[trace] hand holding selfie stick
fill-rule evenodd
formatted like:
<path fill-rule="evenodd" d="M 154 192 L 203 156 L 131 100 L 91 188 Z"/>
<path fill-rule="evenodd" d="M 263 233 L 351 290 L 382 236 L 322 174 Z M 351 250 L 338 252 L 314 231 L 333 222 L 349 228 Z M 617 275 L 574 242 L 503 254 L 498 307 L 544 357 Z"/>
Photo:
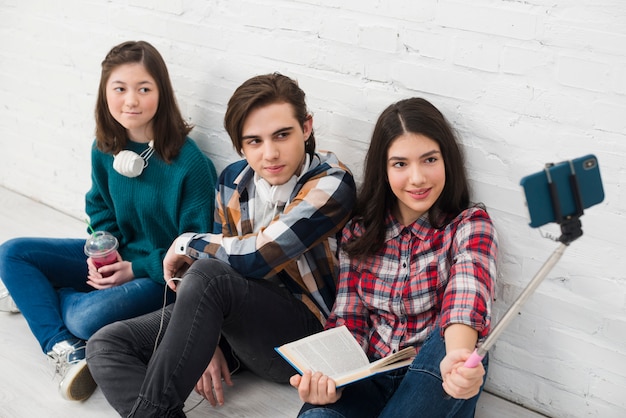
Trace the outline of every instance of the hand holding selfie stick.
<path fill-rule="evenodd" d="M 583 204 L 574 168 L 570 161 L 571 171 L 569 177 L 569 181 L 575 201 L 576 209 L 576 214 L 565 217 L 563 216 L 559 202 L 556 186 L 552 179 L 548 168 L 553 164 L 547 164 L 545 171 L 547 175 L 549 189 L 555 216 L 556 222 L 560 224 L 562 234 L 558 240 L 560 244 L 540 269 L 504 315 L 485 340 L 472 354 L 466 361 L 464 367 L 474 368 L 480 363 L 500 335 L 519 311 L 522 306 L 560 259 L 568 245 L 582 235 L 581 223 L 579 218 L 583 213 Z"/>

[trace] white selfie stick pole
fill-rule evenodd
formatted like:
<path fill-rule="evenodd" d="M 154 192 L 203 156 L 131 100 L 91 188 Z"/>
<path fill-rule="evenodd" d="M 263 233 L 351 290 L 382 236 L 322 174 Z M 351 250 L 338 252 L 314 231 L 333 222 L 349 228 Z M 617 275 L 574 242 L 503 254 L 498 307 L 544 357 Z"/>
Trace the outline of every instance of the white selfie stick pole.
<path fill-rule="evenodd" d="M 562 242 L 548 259 L 511 306 L 483 343 L 478 347 L 466 361 L 464 365 L 470 368 L 474 368 L 480 363 L 499 336 L 519 311 L 521 307 L 535 290 L 559 260 L 564 252 L 568 245 Z"/>

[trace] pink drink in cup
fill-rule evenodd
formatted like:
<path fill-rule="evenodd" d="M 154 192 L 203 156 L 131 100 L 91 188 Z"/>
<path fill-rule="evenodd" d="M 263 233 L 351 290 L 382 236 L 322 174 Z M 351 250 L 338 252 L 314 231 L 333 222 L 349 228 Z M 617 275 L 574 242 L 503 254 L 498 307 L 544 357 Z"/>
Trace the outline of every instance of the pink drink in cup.
<path fill-rule="evenodd" d="M 84 251 L 87 256 L 92 258 L 92 260 L 97 268 L 117 262 L 117 256 L 118 240 L 111 234 L 105 231 L 96 231 L 87 239 L 84 247 Z M 103 276 L 107 276 L 104 273 Z"/>

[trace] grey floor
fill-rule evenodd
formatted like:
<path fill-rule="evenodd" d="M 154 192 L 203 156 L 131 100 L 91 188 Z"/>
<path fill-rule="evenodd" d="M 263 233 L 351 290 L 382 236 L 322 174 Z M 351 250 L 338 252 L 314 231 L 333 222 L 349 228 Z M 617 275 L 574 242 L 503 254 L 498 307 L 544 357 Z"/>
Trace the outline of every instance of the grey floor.
<path fill-rule="evenodd" d="M 66 402 L 57 394 L 57 384 L 52 371 L 21 314 L 0 313 L 0 402 L 0 418 L 28 418 L 32 417 L 65 418 L 79 417 L 110 418 L 118 416 L 108 404 L 99 389 L 85 402 Z M 300 405 L 297 393 L 289 386 L 270 383 L 245 373 L 234 377 L 235 386 L 226 391 L 226 405 L 215 409 L 197 395 L 192 394 L 185 405 L 190 418 L 210 417 L 295 417 Z M 85 224 L 37 202 L 0 187 L 0 242 L 20 236 L 86 237 Z M 479 401 L 476 417 L 481 418 L 508 418 L 519 417 L 538 418 L 543 416 L 485 392 Z"/>

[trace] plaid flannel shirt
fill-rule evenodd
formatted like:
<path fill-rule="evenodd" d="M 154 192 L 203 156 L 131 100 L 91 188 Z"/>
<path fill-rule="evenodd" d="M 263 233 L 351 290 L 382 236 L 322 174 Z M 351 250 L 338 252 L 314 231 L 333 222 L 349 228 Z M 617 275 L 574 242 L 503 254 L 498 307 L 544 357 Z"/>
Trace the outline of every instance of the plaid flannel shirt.
<path fill-rule="evenodd" d="M 253 217 L 250 210 L 255 195 L 254 172 L 245 160 L 228 165 L 221 174 L 217 185 L 215 225 L 212 234 L 197 234 L 189 243 L 190 255 L 194 258 L 214 257 L 228 263 L 243 276 L 254 279 L 263 279 L 278 276 L 282 282 L 294 295 L 302 300 L 323 323 L 328 315 L 334 302 L 338 272 L 338 242 L 342 228 L 350 218 L 356 197 L 356 188 L 353 177 L 347 168 L 331 152 L 318 152 L 312 156 L 308 171 L 300 177 L 287 205 L 268 225 L 253 233 Z"/>
<path fill-rule="evenodd" d="M 497 244 L 496 233 L 490 218 L 484 210 L 474 207 L 462 212 L 441 230 L 431 227 L 426 215 L 404 228 L 390 213 L 386 220 L 386 235 L 383 247 L 375 255 L 359 260 L 350 260 L 345 253 L 340 252 L 340 273 L 336 303 L 326 324 L 326 328 L 346 325 L 371 359 L 377 359 L 408 346 L 419 348 L 433 329 L 439 325 L 442 333 L 446 326 L 455 323 L 465 324 L 477 330 L 481 340 L 487 335 L 490 325 L 490 314 L 495 285 Z M 344 242 L 353 236 L 350 227 L 346 226 L 343 233 Z M 356 224 L 354 235 L 361 235 L 361 225 Z"/>

